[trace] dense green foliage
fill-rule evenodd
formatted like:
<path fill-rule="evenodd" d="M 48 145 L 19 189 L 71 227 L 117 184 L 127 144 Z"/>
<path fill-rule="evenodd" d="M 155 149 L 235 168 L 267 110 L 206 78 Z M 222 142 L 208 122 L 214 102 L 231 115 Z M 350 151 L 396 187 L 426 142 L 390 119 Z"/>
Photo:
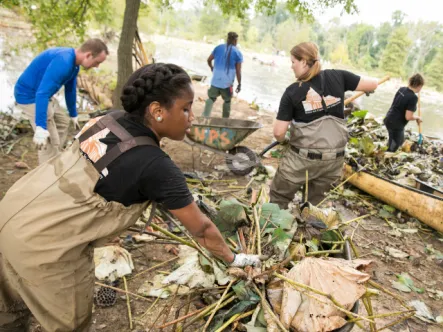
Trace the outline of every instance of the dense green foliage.
<path fill-rule="evenodd" d="M 145 22 L 149 22 L 148 33 L 159 33 L 186 39 L 209 42 L 215 44 L 224 39 L 228 31 L 235 31 L 240 34 L 239 45 L 244 49 L 257 52 L 276 54 L 278 50 L 288 54 L 292 46 L 302 41 L 313 41 L 318 44 L 322 58 L 341 67 L 363 70 L 375 75 L 389 74 L 395 77 L 406 78 L 416 72 L 424 72 L 427 76 L 432 72 L 427 82 L 441 90 L 441 64 L 437 58 L 438 52 L 443 46 L 443 25 L 437 22 L 410 22 L 405 20 L 405 14 L 400 11 L 394 12 L 391 20 L 376 27 L 371 25 L 362 23 L 345 26 L 340 24 L 340 18 L 335 18 L 323 25 L 308 15 L 304 20 L 288 11 L 287 2 L 278 2 L 269 15 L 262 12 L 240 18 L 223 16 L 223 7 L 207 5 L 206 6 L 183 10 L 153 7 L 147 15 L 138 19 L 142 27 Z M 312 9 L 305 12 L 312 13 Z"/>
<path fill-rule="evenodd" d="M 35 43 L 28 45 L 38 50 L 42 50 L 48 47 L 58 45 L 68 45 L 74 42 L 78 44 L 84 40 L 87 28 L 91 22 L 105 23 L 112 20 L 112 8 L 110 0 L 71 0 L 67 1 L 49 0 L 12 0 L 4 3 L 9 7 L 19 11 L 25 15 L 33 26 L 34 30 Z"/>
<path fill-rule="evenodd" d="M 251 51 L 272 54 L 288 54 L 292 46 L 302 41 L 313 41 L 318 44 L 322 58 L 340 67 L 363 70 L 376 75 L 390 74 L 395 77 L 405 78 L 416 72 L 425 72 L 428 83 L 443 91 L 441 76 L 443 52 L 443 25 L 437 22 L 409 22 L 403 12 L 399 11 L 394 12 L 390 21 L 377 26 L 361 23 L 348 26 L 341 25 L 340 18 L 335 18 L 326 24 L 321 24 L 315 19 L 321 15 L 321 9 L 337 5 L 347 12 L 356 12 L 354 0 L 322 0 L 310 1 L 290 0 L 286 1 L 268 0 L 240 0 L 236 1 L 216 0 L 203 0 L 193 8 L 179 5 L 184 1 L 176 0 L 148 0 L 142 2 L 138 20 L 138 27 L 144 34 L 158 34 L 215 44 L 224 39 L 228 31 L 236 31 L 240 36 L 239 43 L 241 48 Z M 82 40 L 89 22 L 95 22 L 93 26 L 102 30 L 105 25 L 119 33 L 122 25 L 125 0 L 73 0 L 67 1 L 45 0 L 10 0 L 9 6 L 17 8 L 27 15 L 34 26 L 38 48 L 43 48 L 47 46 Z"/>

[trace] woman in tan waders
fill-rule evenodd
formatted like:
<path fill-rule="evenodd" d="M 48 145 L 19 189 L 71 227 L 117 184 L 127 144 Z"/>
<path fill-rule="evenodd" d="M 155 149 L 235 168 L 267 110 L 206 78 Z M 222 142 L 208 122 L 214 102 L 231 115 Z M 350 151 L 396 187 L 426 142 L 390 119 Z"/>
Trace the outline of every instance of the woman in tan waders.
<path fill-rule="evenodd" d="M 93 247 L 104 243 L 135 223 L 151 201 L 161 203 L 172 212 L 203 246 L 232 266 L 259 265 L 258 256 L 240 254 L 235 256 L 227 246 L 215 225 L 199 210 L 187 188 L 185 178 L 179 169 L 159 147 L 159 141 L 164 137 L 182 141 L 194 117 L 191 109 L 194 95 L 190 78 L 179 66 L 159 63 L 143 67 L 135 72 L 125 85 L 121 99 L 126 112 L 118 111 L 89 121 L 71 147 L 40 166 L 16 182 L 0 203 L 0 331 L 26 331 L 28 318 L 32 312 L 45 331 L 88 331 L 91 322 L 94 280 Z"/>
<path fill-rule="evenodd" d="M 292 201 L 296 192 L 305 184 L 307 170 L 309 179 L 308 188 L 308 201 L 314 204 L 320 203 L 331 184 L 341 176 L 344 159 L 344 152 L 348 137 L 346 125 L 344 118 L 344 95 L 346 90 L 372 92 L 377 86 L 377 82 L 372 79 L 364 79 L 350 72 L 342 70 L 321 70 L 318 48 L 314 43 L 305 42 L 297 45 L 291 50 L 292 67 L 297 81 L 288 87 L 282 96 L 276 121 L 274 125 L 274 136 L 280 142 L 288 141 L 289 147 L 280 162 L 278 170 L 271 186 L 271 202 L 277 203 L 281 208 L 287 208 L 288 203 Z M 290 136 L 287 140 L 285 135 L 290 124 Z"/>

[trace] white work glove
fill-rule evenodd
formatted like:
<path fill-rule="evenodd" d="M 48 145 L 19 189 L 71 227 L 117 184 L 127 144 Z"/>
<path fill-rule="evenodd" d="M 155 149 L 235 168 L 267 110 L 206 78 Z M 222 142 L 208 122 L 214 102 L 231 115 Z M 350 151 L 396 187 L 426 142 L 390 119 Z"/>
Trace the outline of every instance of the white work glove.
<path fill-rule="evenodd" d="M 255 267 L 260 267 L 261 263 L 260 259 L 258 255 L 254 255 L 246 254 L 241 253 L 241 254 L 235 254 L 234 261 L 228 265 L 231 267 L 243 267 L 251 265 Z"/>
<path fill-rule="evenodd" d="M 45 147 L 47 143 L 48 139 L 50 135 L 48 131 L 39 126 L 37 126 L 33 137 L 33 141 L 39 150 Z"/>
<path fill-rule="evenodd" d="M 74 117 L 71 117 L 71 119 L 74 125 L 74 129 L 78 129 L 79 130 L 81 129 L 80 126 L 78 118 L 78 116 Z"/>

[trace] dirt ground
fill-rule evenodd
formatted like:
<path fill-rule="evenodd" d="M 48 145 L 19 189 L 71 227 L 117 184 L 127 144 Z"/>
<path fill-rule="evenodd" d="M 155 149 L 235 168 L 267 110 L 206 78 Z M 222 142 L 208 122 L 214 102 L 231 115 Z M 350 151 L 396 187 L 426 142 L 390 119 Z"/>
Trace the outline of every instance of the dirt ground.
<path fill-rule="evenodd" d="M 353 239 L 362 258 L 373 260 L 372 279 L 391 291 L 409 300 L 420 300 L 426 303 L 435 316 L 443 314 L 443 302 L 431 298 L 427 290 L 422 295 L 415 292 L 403 293 L 391 287 L 391 281 L 396 281 L 396 275 L 406 271 L 412 278 L 416 287 L 428 289 L 443 290 L 443 269 L 441 261 L 429 258 L 424 248 L 430 244 L 439 251 L 443 251 L 443 243 L 439 241 L 436 233 L 422 230 L 415 234 L 406 234 L 401 237 L 390 235 L 391 226 L 377 216 L 362 220 L 357 227 L 353 224 L 349 228 L 349 234 L 355 231 Z M 221 179 L 237 179 L 240 184 L 245 184 L 249 179 L 243 176 L 235 176 L 228 172 L 214 170 L 224 163 L 224 157 L 203 151 L 195 147 L 192 154 L 193 148 L 183 142 L 176 142 L 168 140 L 162 143 L 165 150 L 183 171 L 216 172 Z M 3 195 L 13 183 L 37 165 L 37 154 L 31 143 L 31 134 L 23 136 L 13 147 L 9 154 L 3 153 L 0 159 L 0 191 Z M 263 128 L 254 133 L 241 143 L 258 152 L 272 141 L 272 128 L 273 114 L 252 110 L 246 102 L 239 100 L 234 100 L 232 117 L 243 119 L 258 117 L 257 121 L 263 124 Z M 94 307 L 94 325 L 97 330 L 109 332 L 128 331 L 128 314 L 125 296 L 121 294 L 113 307 L 107 308 Z M 132 252 L 137 273 L 175 256 L 167 251 L 164 245 L 147 245 Z M 367 213 L 367 204 L 379 204 L 360 193 L 359 197 L 363 197 L 366 204 L 361 204 L 361 200 L 337 199 L 329 202 L 337 208 L 345 221 Z M 393 331 L 440 331 L 441 327 L 423 322 L 415 318 L 390 328 Z M 143 324 L 135 324 L 135 330 L 148 331 L 170 300 L 159 300 Z M 374 310 L 379 313 L 401 310 L 401 306 L 391 298 L 381 295 L 373 300 Z M 198 115 L 203 111 L 206 87 L 195 81 L 195 96 L 194 112 Z M 149 272 L 141 277 L 129 280 L 128 285 L 129 291 L 136 293 L 143 281 L 153 278 L 157 272 Z M 132 298 L 131 307 L 133 317 L 138 317 L 146 311 L 150 303 Z M 410 254 L 410 259 L 399 259 L 383 254 L 386 246 L 396 248 Z M 214 116 L 220 116 L 222 103 L 219 99 L 214 106 Z M 277 166 L 279 160 L 268 156 L 263 162 L 269 165 Z M 18 169 L 14 166 L 17 161 L 22 161 L 28 165 L 30 169 Z M 180 302 L 179 300 L 169 314 L 168 322 L 173 319 Z M 378 320 L 380 326 L 391 322 L 393 318 Z M 171 271 L 172 263 L 159 269 L 165 271 Z M 410 219 L 406 216 L 402 216 L 404 222 Z M 164 314 L 155 325 L 164 320 Z M 365 309 L 361 305 L 360 312 L 365 313 Z M 359 330 L 356 326 L 355 331 Z"/>
<path fill-rule="evenodd" d="M 443 253 L 443 243 L 436 233 L 424 227 L 414 234 L 405 234 L 400 237 L 390 234 L 392 227 L 379 217 L 374 216 L 350 225 L 347 232 L 352 235 L 360 257 L 374 261 L 371 278 L 393 293 L 408 300 L 420 300 L 427 304 L 434 317 L 443 315 L 443 301 L 432 298 L 429 290 L 443 290 L 443 262 L 431 258 L 425 249 L 430 244 L 435 249 Z M 37 166 L 37 154 L 32 145 L 32 135 L 29 133 L 22 136 L 12 147 L 8 144 L 2 147 L 0 162 L 0 199 L 7 191 L 18 179 Z M 250 178 L 235 176 L 220 169 L 224 163 L 224 157 L 188 145 L 183 142 L 165 141 L 161 143 L 165 150 L 183 171 L 216 172 L 219 178 L 228 179 L 235 178 L 241 184 L 247 183 Z M 241 144 L 259 152 L 272 141 L 272 125 L 275 115 L 264 111 L 254 111 L 245 101 L 233 99 L 231 117 L 241 119 L 251 119 L 259 122 L 264 126 L 244 140 Z M 183 304 L 183 300 L 176 301 L 166 320 L 164 315 L 157 319 L 171 300 L 160 300 L 155 304 L 145 320 L 140 322 L 138 318 L 151 306 L 151 302 L 139 300 L 131 296 L 130 307 L 134 319 L 134 331 L 159 331 L 152 327 L 164 322 L 170 321 L 179 314 L 177 308 Z M 109 308 L 94 307 L 93 322 L 96 330 L 107 332 L 130 331 L 126 299 L 123 294 L 119 294 L 116 304 Z M 167 251 L 166 246 L 155 244 L 142 247 L 132 251 L 136 274 L 175 256 Z M 380 204 L 360 192 L 358 197 L 351 200 L 340 197 L 328 203 L 333 206 L 341 213 L 343 220 L 350 220 L 366 213 L 370 204 Z M 413 318 L 384 330 L 400 332 L 443 331 L 443 327 Z M 412 278 L 415 286 L 426 290 L 421 295 L 415 292 L 403 293 L 391 287 L 391 282 L 396 280 L 396 275 L 406 271 Z M 390 297 L 381 295 L 373 299 L 374 311 L 378 313 L 391 312 L 401 310 L 399 304 Z M 197 116 L 202 113 L 206 96 L 207 87 L 195 81 L 195 101 L 193 110 Z M 149 272 L 139 277 L 127 280 L 129 291 L 135 293 L 144 280 L 151 280 L 158 272 Z M 399 249 L 409 254 L 410 258 L 395 258 L 385 254 L 385 246 Z M 222 100 L 216 100 L 212 116 L 221 116 Z M 262 163 L 277 167 L 278 159 L 266 156 Z M 409 217 L 402 215 L 400 220 L 413 228 L 418 227 Z M 392 322 L 393 318 L 377 319 L 379 327 Z M 173 262 L 158 269 L 164 271 L 171 271 Z M 20 169 L 15 166 L 18 161 L 24 162 L 28 167 Z M 40 331 L 39 325 L 34 322 L 34 331 Z M 190 311 L 195 310 L 198 302 L 191 305 Z M 365 310 L 361 304 L 359 313 L 366 314 Z M 193 325 L 188 331 L 197 329 L 199 325 Z M 163 331 L 173 331 L 166 327 Z M 124 288 L 121 283 L 118 288 Z M 369 330 L 367 324 L 365 330 Z M 355 331 L 361 330 L 356 327 Z"/>

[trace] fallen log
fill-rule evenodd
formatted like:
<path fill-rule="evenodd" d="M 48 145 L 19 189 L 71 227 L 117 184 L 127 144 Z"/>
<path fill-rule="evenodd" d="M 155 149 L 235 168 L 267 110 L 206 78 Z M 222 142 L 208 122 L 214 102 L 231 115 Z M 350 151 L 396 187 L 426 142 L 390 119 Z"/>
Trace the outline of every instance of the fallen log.
<path fill-rule="evenodd" d="M 360 171 L 349 179 L 349 182 L 358 188 L 368 193 L 391 206 L 416 218 L 422 222 L 438 231 L 443 232 L 443 198 L 433 194 L 419 190 L 415 188 L 402 185 L 392 181 L 364 171 Z M 349 178 L 354 172 L 351 166 L 344 164 L 344 177 Z"/>

